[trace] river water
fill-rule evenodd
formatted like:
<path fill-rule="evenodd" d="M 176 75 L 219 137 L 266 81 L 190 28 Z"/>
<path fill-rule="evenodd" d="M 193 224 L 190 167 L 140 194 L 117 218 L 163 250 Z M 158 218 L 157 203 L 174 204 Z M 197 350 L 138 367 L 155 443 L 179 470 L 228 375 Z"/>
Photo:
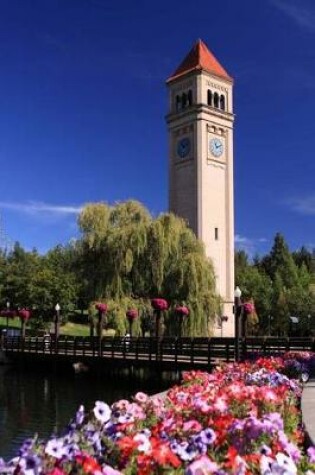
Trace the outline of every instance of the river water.
<path fill-rule="evenodd" d="M 103 374 L 98 375 L 82 374 L 58 374 L 52 371 L 48 372 L 28 371 L 6 366 L 0 366 L 0 456 L 6 460 L 15 456 L 24 439 L 37 433 L 43 439 L 62 430 L 74 415 L 81 403 L 88 409 L 93 409 L 95 400 L 101 400 L 110 404 L 121 398 L 129 398 L 138 391 L 144 391 L 151 395 L 169 387 L 170 382 L 166 380 L 161 381 L 155 376 L 141 380 L 117 374 L 113 375 Z"/>

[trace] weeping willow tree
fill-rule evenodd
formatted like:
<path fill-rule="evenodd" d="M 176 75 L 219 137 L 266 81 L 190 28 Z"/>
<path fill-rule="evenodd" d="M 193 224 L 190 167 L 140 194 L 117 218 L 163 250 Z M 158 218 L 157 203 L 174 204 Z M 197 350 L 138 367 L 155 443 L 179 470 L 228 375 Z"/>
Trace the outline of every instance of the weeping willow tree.
<path fill-rule="evenodd" d="M 203 245 L 181 219 L 172 214 L 163 214 L 154 219 L 143 205 L 135 201 L 129 201 L 110 206 L 104 203 L 88 204 L 80 214 L 78 222 L 82 236 L 78 243 L 81 256 L 81 267 L 82 277 L 90 301 L 103 299 L 110 303 L 108 320 L 120 335 L 126 330 L 125 312 L 129 307 L 138 308 L 140 315 L 148 314 L 150 298 L 159 296 L 169 300 L 171 307 L 163 322 L 166 334 L 173 334 L 175 330 L 173 309 L 176 304 L 186 304 L 190 310 L 190 316 L 185 321 L 183 327 L 183 335 L 198 336 L 211 334 L 214 319 L 219 310 L 220 302 L 215 292 L 215 280 L 212 264 L 206 257 Z M 139 334 L 140 330 L 139 321 L 135 326 Z"/>

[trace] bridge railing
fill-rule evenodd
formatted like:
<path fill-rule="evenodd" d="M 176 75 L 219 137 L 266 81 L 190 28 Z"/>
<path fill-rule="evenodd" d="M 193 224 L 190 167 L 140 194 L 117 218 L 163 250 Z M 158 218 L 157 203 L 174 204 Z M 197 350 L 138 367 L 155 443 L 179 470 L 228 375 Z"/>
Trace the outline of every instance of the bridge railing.
<path fill-rule="evenodd" d="M 235 338 L 190 338 L 164 337 L 159 339 L 152 337 L 104 337 L 100 340 L 99 338 L 64 336 L 60 336 L 57 341 L 53 338 L 41 337 L 25 337 L 13 336 L 2 338 L 2 348 L 8 354 L 17 352 L 35 354 L 76 357 L 77 356 L 140 361 L 154 361 L 179 364 L 184 363 L 201 366 L 212 365 L 220 361 L 235 361 Z M 266 356 L 274 354 L 280 354 L 286 351 L 315 351 L 315 338 L 248 337 L 240 340 L 241 359 L 261 354 Z"/>

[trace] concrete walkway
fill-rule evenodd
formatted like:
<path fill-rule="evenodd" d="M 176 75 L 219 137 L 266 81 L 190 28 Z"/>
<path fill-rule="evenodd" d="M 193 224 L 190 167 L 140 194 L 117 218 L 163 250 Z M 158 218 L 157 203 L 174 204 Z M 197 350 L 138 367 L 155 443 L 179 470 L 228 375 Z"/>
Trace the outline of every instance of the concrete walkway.
<path fill-rule="evenodd" d="M 302 400 L 301 404 L 302 408 L 303 421 L 311 443 L 315 446 L 315 379 L 313 376 L 305 386 L 302 395 Z"/>

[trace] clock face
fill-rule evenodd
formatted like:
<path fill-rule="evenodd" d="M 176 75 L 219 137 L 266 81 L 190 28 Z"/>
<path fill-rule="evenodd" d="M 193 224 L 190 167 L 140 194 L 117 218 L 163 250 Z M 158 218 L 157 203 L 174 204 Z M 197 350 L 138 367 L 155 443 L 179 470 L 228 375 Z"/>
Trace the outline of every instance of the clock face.
<path fill-rule="evenodd" d="M 224 148 L 221 140 L 217 138 L 210 139 L 209 146 L 211 154 L 215 157 L 220 157 L 223 153 Z"/>
<path fill-rule="evenodd" d="M 183 138 L 177 143 L 177 155 L 181 158 L 185 158 L 189 153 L 191 148 L 190 139 L 187 137 Z"/>

